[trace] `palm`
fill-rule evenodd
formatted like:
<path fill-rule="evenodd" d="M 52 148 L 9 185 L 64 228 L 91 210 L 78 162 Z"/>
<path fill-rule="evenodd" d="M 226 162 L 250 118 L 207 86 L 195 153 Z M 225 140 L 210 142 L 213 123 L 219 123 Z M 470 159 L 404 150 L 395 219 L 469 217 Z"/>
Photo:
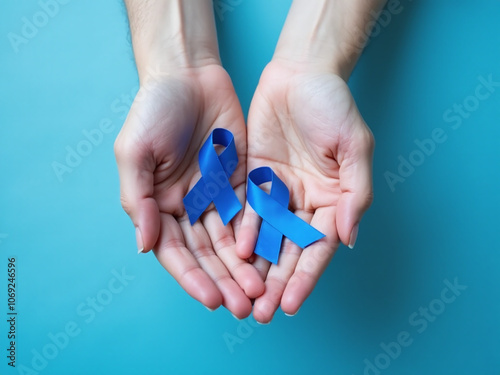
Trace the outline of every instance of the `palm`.
<path fill-rule="evenodd" d="M 235 138 L 240 163 L 231 178 L 232 185 L 238 191 L 243 189 L 245 178 L 245 150 L 246 132 L 239 105 L 230 81 L 224 70 L 218 66 L 208 67 L 201 73 L 187 73 L 183 76 L 157 78 L 146 85 L 131 109 L 129 117 L 135 117 L 139 125 L 132 128 L 136 134 L 131 137 L 139 141 L 135 147 L 141 147 L 144 153 L 150 153 L 150 163 L 155 166 L 154 173 L 154 197 L 158 204 L 160 212 L 182 219 L 185 215 L 182 199 L 200 177 L 198 162 L 198 151 L 213 129 L 220 127 L 230 130 Z"/>
<path fill-rule="evenodd" d="M 255 263 L 263 277 L 267 277 L 265 294 L 257 300 L 254 310 L 257 319 L 268 321 L 280 303 L 284 310 L 294 313 L 309 294 L 337 248 L 340 239 L 348 243 L 352 225 L 349 221 L 350 200 L 348 196 L 357 189 L 351 187 L 353 170 L 359 158 L 371 152 L 372 135 L 362 119 L 346 84 L 341 78 L 331 74 L 299 73 L 274 62 L 267 67 L 262 76 L 251 105 L 248 124 L 248 171 L 263 165 L 270 166 L 290 190 L 290 210 L 325 234 L 326 238 L 310 246 L 303 252 L 291 242 L 285 241 L 279 263 L 275 266 L 259 260 Z M 252 221 L 247 219 L 241 235 L 243 244 L 253 244 L 257 231 L 246 225 Z M 247 255 L 249 246 L 242 253 Z M 370 196 L 365 203 L 369 204 Z"/>
<path fill-rule="evenodd" d="M 248 149 L 249 169 L 261 165 L 270 165 L 286 183 L 290 190 L 291 198 L 290 203 L 292 209 L 313 212 L 318 208 L 335 206 L 341 193 L 339 182 L 339 166 L 335 154 L 339 141 L 339 132 L 351 109 L 350 98 L 343 89 L 344 82 L 334 77 L 316 76 L 303 76 L 293 81 L 281 80 L 273 80 L 261 84 L 255 93 L 249 125 L 248 134 L 249 151 Z"/>
<path fill-rule="evenodd" d="M 208 307 L 215 308 L 222 303 L 238 317 L 247 316 L 251 308 L 249 300 L 230 276 L 234 277 L 250 296 L 260 293 L 262 288 L 254 281 L 258 277 L 252 267 L 238 259 L 234 253 L 234 231 L 232 225 L 224 226 L 213 206 L 191 227 L 181 200 L 201 177 L 198 165 L 198 151 L 212 130 L 218 127 L 226 128 L 233 133 L 240 162 L 230 180 L 240 200 L 244 198 L 246 135 L 246 130 L 240 107 L 229 77 L 221 67 L 216 65 L 184 71 L 174 77 L 158 75 L 143 85 L 135 100 L 125 124 L 117 140 L 117 155 L 129 153 L 128 157 L 133 160 L 136 176 L 143 186 L 141 212 L 143 224 L 141 229 L 144 240 L 149 242 L 161 264 L 167 269 L 188 293 Z M 128 201 L 133 194 L 126 194 L 127 182 L 122 181 L 122 203 L 125 209 L 133 205 Z M 238 223 L 238 217 L 233 222 Z"/>

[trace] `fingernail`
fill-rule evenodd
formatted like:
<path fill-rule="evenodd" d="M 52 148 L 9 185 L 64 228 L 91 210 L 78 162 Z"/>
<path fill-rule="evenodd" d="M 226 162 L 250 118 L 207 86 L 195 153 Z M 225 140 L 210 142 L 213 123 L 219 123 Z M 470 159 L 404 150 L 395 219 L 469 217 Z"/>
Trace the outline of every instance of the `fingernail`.
<path fill-rule="evenodd" d="M 136 227 L 136 239 L 138 251 L 138 254 L 142 253 L 144 250 L 142 236 L 141 232 L 139 228 L 140 227 Z"/>
<path fill-rule="evenodd" d="M 265 322 L 267 323 L 261 322 L 260 322 L 256 320 L 256 322 L 260 325 L 267 325 L 271 323 L 269 322 Z"/>
<path fill-rule="evenodd" d="M 237 315 L 232 314 L 232 315 L 236 320 L 240 321 L 241 319 L 236 316 Z"/>
<path fill-rule="evenodd" d="M 351 249 L 353 249 L 356 242 L 359 228 L 359 224 L 356 224 L 353 228 L 351 233 L 348 247 Z"/>
<path fill-rule="evenodd" d="M 299 312 L 300 308 L 293 314 L 291 314 L 285 313 L 286 316 L 291 317 L 295 316 L 298 312 Z"/>
<path fill-rule="evenodd" d="M 215 309 L 212 309 L 206 306 L 204 306 L 207 310 L 211 312 L 215 311 Z"/>

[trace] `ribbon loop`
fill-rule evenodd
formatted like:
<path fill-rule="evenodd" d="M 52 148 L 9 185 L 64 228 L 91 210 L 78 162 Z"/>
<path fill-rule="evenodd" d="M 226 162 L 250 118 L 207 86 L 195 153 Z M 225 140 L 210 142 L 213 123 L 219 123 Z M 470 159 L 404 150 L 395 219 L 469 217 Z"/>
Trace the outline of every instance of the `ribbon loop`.
<path fill-rule="evenodd" d="M 281 246 L 283 235 L 285 236 L 302 248 L 304 248 L 326 236 L 288 210 L 289 196 L 289 192 L 287 187 L 269 167 L 261 167 L 251 171 L 248 177 L 247 199 L 250 205 L 259 216 L 263 219 L 257 241 L 256 247 L 254 252 L 275 264 L 277 263 Z M 258 187 L 265 182 L 271 182 L 271 189 L 269 195 Z"/>
<path fill-rule="evenodd" d="M 229 181 L 229 178 L 237 167 L 238 159 L 233 135 L 229 130 L 218 128 L 213 130 L 209 137 L 201 147 L 198 157 L 200 169 L 202 176 L 195 185 L 188 193 L 183 200 L 191 225 L 193 225 L 207 208 L 213 202 L 225 226 L 242 208 L 242 207 Z M 218 155 L 214 147 L 215 143 L 221 145 L 226 148 Z"/>

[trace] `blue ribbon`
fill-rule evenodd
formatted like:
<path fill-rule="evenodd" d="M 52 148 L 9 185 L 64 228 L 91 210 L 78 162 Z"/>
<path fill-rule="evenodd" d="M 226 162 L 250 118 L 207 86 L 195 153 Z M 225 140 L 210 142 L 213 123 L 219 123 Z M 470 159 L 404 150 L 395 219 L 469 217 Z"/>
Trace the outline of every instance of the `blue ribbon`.
<path fill-rule="evenodd" d="M 202 176 L 188 194 L 182 199 L 192 226 L 213 201 L 218 212 L 225 226 L 242 208 L 242 207 L 228 179 L 237 167 L 238 159 L 233 135 L 229 130 L 218 128 L 213 130 L 209 137 L 205 142 L 201 148 L 198 157 L 200 169 Z M 216 144 L 226 147 L 219 156 L 213 145 Z"/>
<path fill-rule="evenodd" d="M 263 219 L 254 252 L 275 264 L 277 264 L 283 236 L 284 235 L 300 247 L 303 248 L 326 236 L 288 210 L 289 196 L 289 192 L 286 186 L 269 167 L 261 167 L 251 171 L 248 177 L 247 198 L 249 204 L 259 216 Z M 266 182 L 271 182 L 270 194 L 268 194 L 258 187 L 258 186 Z"/>

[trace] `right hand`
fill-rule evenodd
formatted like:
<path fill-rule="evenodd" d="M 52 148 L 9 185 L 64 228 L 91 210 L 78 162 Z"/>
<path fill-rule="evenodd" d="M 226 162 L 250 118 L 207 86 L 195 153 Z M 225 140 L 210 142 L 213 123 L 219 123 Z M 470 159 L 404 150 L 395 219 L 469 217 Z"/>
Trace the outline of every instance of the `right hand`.
<path fill-rule="evenodd" d="M 198 164 L 198 152 L 212 130 L 218 127 L 230 130 L 234 135 L 239 161 L 230 181 L 241 203 L 245 201 L 246 161 L 246 131 L 243 114 L 229 76 L 219 64 L 209 64 L 201 67 L 181 68 L 168 74 L 154 73 L 145 78 L 115 143 L 115 152 L 119 170 L 122 206 L 132 220 L 136 229 L 138 248 L 146 252 L 152 249 L 161 264 L 191 296 L 210 309 L 215 309 L 222 304 L 239 319 L 250 315 L 252 307 L 250 299 L 260 296 L 264 291 L 264 284 L 254 266 L 236 256 L 235 245 L 235 234 L 241 222 L 241 212 L 225 227 L 212 204 L 192 227 L 189 222 L 182 199 L 201 177 Z"/>

